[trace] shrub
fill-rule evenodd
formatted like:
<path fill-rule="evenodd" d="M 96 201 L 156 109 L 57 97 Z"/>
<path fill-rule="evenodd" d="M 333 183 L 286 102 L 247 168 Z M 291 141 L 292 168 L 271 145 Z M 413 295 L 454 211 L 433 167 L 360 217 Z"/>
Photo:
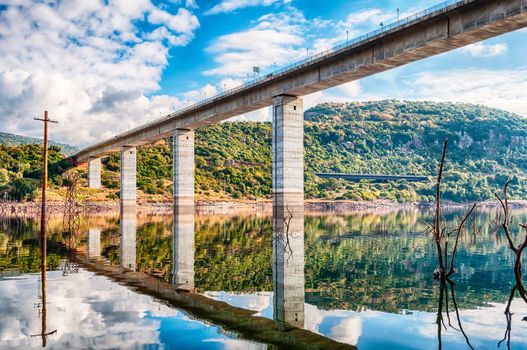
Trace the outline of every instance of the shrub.
<path fill-rule="evenodd" d="M 10 186 L 9 195 L 14 199 L 20 201 L 33 200 L 36 196 L 36 186 L 32 183 L 26 179 L 20 178 L 21 179 L 16 179 L 11 182 L 9 188 Z"/>

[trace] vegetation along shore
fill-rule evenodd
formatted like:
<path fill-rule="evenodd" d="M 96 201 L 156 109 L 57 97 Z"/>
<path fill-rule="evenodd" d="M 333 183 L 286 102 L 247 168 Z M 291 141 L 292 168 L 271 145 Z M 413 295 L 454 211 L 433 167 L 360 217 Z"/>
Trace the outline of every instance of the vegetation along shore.
<path fill-rule="evenodd" d="M 524 180 L 527 150 L 524 133 L 527 128 L 527 121 L 515 114 L 496 109 L 471 104 L 419 102 L 387 100 L 371 102 L 335 103 L 320 104 L 305 111 L 305 197 L 312 202 L 344 201 L 348 203 L 367 202 L 373 205 L 429 203 L 433 201 L 433 176 L 438 166 L 437 154 L 441 152 L 442 141 L 446 136 L 451 141 L 444 181 L 445 191 L 443 199 L 452 203 L 493 200 L 493 193 L 510 177 L 509 194 L 512 199 L 527 198 L 527 184 Z M 195 154 L 196 172 L 196 198 L 201 203 L 265 203 L 271 200 L 271 122 L 227 122 L 197 130 Z M 0 138 L 0 199 L 6 201 L 38 201 L 41 155 L 41 146 L 14 135 L 2 134 Z M 171 202 L 172 184 L 172 140 L 166 139 L 151 145 L 139 146 L 137 162 L 139 199 L 141 204 Z M 119 154 L 114 154 L 103 160 L 102 190 L 83 188 L 79 189 L 79 199 L 84 202 L 110 206 L 119 200 Z M 50 182 L 49 201 L 63 201 L 66 192 L 63 174 L 73 166 L 67 156 L 74 148 L 51 145 L 50 150 Z M 421 182 L 391 181 L 382 184 L 318 178 L 317 173 L 343 173 L 387 175 L 418 175 L 429 176 L 430 180 Z M 87 169 L 79 169 L 81 175 L 85 177 Z"/>

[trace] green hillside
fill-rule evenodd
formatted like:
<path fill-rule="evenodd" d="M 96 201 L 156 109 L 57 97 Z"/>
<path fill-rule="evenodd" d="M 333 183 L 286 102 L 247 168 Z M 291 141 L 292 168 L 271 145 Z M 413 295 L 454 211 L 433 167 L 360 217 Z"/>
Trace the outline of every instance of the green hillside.
<path fill-rule="evenodd" d="M 435 176 L 444 138 L 449 137 L 444 187 L 445 199 L 459 202 L 491 199 L 493 191 L 499 190 L 508 176 L 512 177 L 510 193 L 514 198 L 527 198 L 527 186 L 524 179 L 527 168 L 527 120 L 517 115 L 491 108 L 466 104 L 419 102 L 387 101 L 342 104 L 330 103 L 317 105 L 305 112 L 305 182 L 306 198 L 365 200 L 388 199 L 401 202 L 418 200 L 429 201 L 433 199 L 433 182 L 421 183 L 393 182 L 384 184 L 354 183 L 338 180 L 317 178 L 314 174 L 318 172 L 407 175 L 413 174 Z M 254 199 L 271 198 L 271 123 L 227 122 L 196 130 L 196 193 L 199 198 L 241 198 Z M 138 153 L 138 187 L 146 193 L 170 196 L 172 189 L 172 153 L 171 139 L 140 147 Z M 119 193 L 119 154 L 104 159 L 103 184 L 114 192 L 113 198 Z M 12 176 L 16 169 L 11 163 L 6 165 L 1 156 L 0 173 L 4 167 Z M 30 161 L 30 169 L 23 172 L 26 177 L 36 170 Z"/>
<path fill-rule="evenodd" d="M 0 132 L 0 144 L 5 145 L 9 145 L 14 146 L 21 145 L 40 144 L 42 143 L 42 139 L 11 134 L 9 133 Z M 77 147 L 62 143 L 58 143 L 51 140 L 48 142 L 53 146 L 58 146 L 66 156 L 74 153 L 78 150 Z"/>

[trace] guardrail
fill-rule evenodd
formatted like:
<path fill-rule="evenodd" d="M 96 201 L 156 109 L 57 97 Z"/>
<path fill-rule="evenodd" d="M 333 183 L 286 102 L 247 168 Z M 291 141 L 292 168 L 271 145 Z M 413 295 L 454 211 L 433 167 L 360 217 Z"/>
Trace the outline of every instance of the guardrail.
<path fill-rule="evenodd" d="M 200 101 L 161 118 L 156 119 L 141 126 L 134 128 L 114 137 L 115 138 L 122 136 L 129 135 L 148 127 L 198 108 L 202 107 L 210 103 L 226 97 L 234 95 L 241 91 L 255 86 L 270 80 L 283 76 L 292 72 L 310 65 L 319 60 L 323 60 L 355 46 L 359 46 L 385 33 L 405 26 L 411 23 L 420 21 L 431 15 L 441 11 L 445 11 L 451 7 L 456 7 L 462 4 L 469 3 L 475 0 L 448 0 L 397 21 L 384 26 L 376 30 L 367 33 L 327 50 L 317 53 L 302 60 L 281 68 L 266 75 L 255 79 Z M 108 139 L 88 147 L 87 149 L 93 148 L 108 142 Z"/>

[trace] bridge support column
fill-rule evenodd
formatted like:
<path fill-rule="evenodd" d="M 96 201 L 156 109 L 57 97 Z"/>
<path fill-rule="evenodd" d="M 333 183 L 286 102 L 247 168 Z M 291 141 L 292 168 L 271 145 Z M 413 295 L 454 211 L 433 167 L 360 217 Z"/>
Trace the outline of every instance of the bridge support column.
<path fill-rule="evenodd" d="M 91 188 L 97 189 L 101 187 L 101 159 L 99 158 L 89 158 L 88 161 L 88 187 Z"/>
<path fill-rule="evenodd" d="M 192 216 L 194 212 L 194 170 L 195 166 L 194 161 L 194 130 L 186 130 L 178 129 L 174 131 L 173 140 L 173 188 L 174 210 L 178 208 L 182 210 L 191 210 Z"/>
<path fill-rule="evenodd" d="M 304 327 L 304 216 L 303 159 L 303 107 L 302 100 L 294 96 L 279 96 L 274 98 L 273 113 L 273 180 L 273 268 L 274 318 L 278 329 L 285 330 L 291 327 Z"/>
<path fill-rule="evenodd" d="M 135 209 L 137 199 L 136 196 L 136 147 L 124 146 L 121 149 L 121 156 L 120 193 L 121 208 L 126 207 L 132 207 Z"/>
<path fill-rule="evenodd" d="M 294 96 L 283 96 L 274 97 L 273 114 L 273 134 L 272 141 L 273 153 L 272 168 L 273 206 L 279 208 L 289 205 L 296 206 L 301 203 L 303 204 L 304 196 L 303 141 L 303 108 L 302 99 Z"/>

